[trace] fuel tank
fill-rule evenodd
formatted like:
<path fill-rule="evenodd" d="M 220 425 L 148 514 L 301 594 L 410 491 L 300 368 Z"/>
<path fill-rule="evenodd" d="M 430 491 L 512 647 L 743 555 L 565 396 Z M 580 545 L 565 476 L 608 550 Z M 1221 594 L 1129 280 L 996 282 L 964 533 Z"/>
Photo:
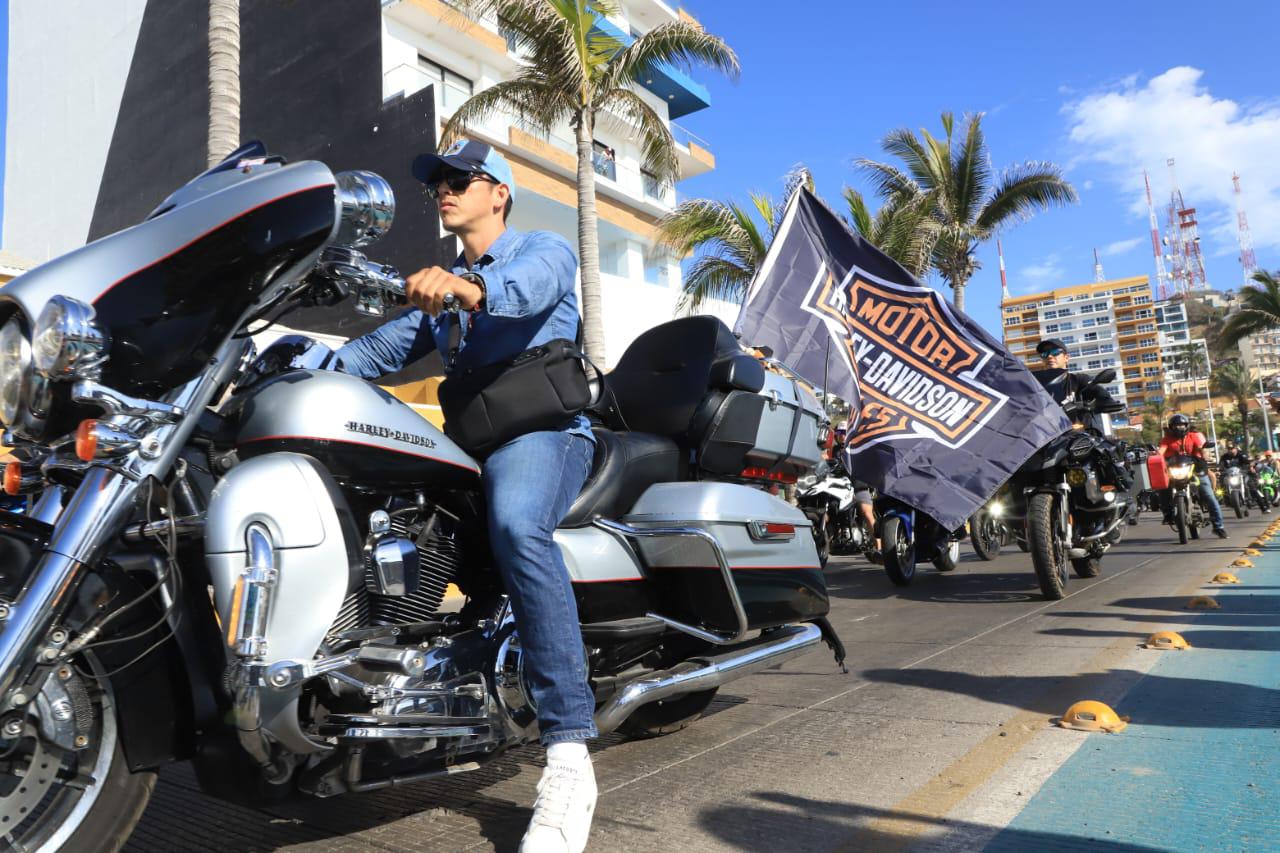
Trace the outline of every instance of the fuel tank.
<path fill-rule="evenodd" d="M 224 414 L 238 419 L 237 451 L 241 459 L 278 451 L 302 453 L 318 459 L 341 484 L 386 489 L 423 487 L 476 488 L 479 484 L 480 465 L 410 407 L 377 386 L 348 374 L 319 370 L 294 370 L 272 377 L 238 397 Z"/>
<path fill-rule="evenodd" d="M 145 396 L 156 396 L 192 378 L 207 367 L 210 357 L 249 311 L 268 302 L 311 269 L 327 241 L 336 233 L 340 211 L 333 173 L 321 162 L 302 162 L 285 166 L 272 162 L 256 162 L 245 167 L 203 174 L 169 199 L 143 223 L 105 237 L 33 269 L 0 290 L 0 322 L 17 309 L 29 331 L 49 298 L 59 293 L 92 305 L 110 337 L 110 356 L 102 376 L 107 385 Z"/>

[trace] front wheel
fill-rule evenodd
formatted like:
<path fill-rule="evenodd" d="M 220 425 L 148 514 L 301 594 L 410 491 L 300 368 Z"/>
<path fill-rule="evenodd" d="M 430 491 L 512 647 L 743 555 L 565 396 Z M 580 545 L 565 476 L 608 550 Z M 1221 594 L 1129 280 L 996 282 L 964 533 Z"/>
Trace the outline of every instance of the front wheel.
<path fill-rule="evenodd" d="M 825 514 L 817 510 L 806 510 L 805 514 L 811 522 L 811 530 L 820 565 L 823 569 L 827 565 L 830 555 L 830 538 L 823 520 Z"/>
<path fill-rule="evenodd" d="M 1003 536 L 998 522 L 985 512 L 980 512 L 970 523 L 970 536 L 971 544 L 976 555 L 984 561 L 994 560 L 998 555 L 1003 543 Z"/>
<path fill-rule="evenodd" d="M 906 586 L 911 584 L 915 575 L 915 550 L 903 520 L 895 516 L 890 516 L 883 521 L 881 537 L 882 543 L 882 554 L 885 570 L 892 582 L 898 586 Z"/>
<path fill-rule="evenodd" d="M 1188 521 L 1189 511 L 1187 498 L 1184 494 L 1176 497 L 1175 510 L 1175 527 L 1178 533 L 1180 544 L 1186 545 L 1188 541 L 1188 530 L 1189 526 Z"/>
<path fill-rule="evenodd" d="M 0 838 L 10 850 L 117 851 L 123 847 L 146 806 L 156 782 L 156 772 L 130 772 L 118 736 L 118 723 L 110 692 L 104 681 L 83 678 L 74 668 L 64 663 L 50 675 L 24 722 L 22 732 L 12 737 L 0 735 L 0 749 L 4 754 L 4 769 L 0 779 Z M 89 713 L 85 729 L 54 721 L 59 709 L 84 706 Z M 86 738 L 88 746 L 77 748 L 60 742 L 72 736 Z"/>
<path fill-rule="evenodd" d="M 1055 495 L 1048 493 L 1037 493 L 1032 496 L 1028 505 L 1027 534 L 1033 563 L 1042 593 L 1047 599 L 1058 600 L 1064 598 L 1067 579 L 1067 544 L 1058 528 L 1054 503 Z"/>
<path fill-rule="evenodd" d="M 1242 501 L 1240 497 L 1239 493 L 1232 491 L 1230 497 L 1230 504 L 1235 513 L 1237 519 L 1243 518 L 1245 514 Z"/>

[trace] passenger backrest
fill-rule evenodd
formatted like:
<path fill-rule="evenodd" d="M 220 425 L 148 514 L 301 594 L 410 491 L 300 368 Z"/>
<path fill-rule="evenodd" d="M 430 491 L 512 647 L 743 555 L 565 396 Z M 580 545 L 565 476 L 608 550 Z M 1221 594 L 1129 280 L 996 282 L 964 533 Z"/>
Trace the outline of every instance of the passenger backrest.
<path fill-rule="evenodd" d="M 758 392 L 764 385 L 764 369 L 757 360 L 743 353 L 728 327 L 714 316 L 694 316 L 674 320 L 652 328 L 636 338 L 623 354 L 607 380 L 628 427 L 635 431 L 655 433 L 686 441 L 696 411 L 712 389 Z"/>

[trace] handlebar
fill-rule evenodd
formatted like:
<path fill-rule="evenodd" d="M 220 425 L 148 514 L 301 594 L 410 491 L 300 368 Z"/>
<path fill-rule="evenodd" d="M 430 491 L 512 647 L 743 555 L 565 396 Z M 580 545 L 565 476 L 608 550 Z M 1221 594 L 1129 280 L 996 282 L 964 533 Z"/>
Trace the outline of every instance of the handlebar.
<path fill-rule="evenodd" d="M 361 252 L 345 247 L 331 247 L 326 249 L 317 265 L 313 275 L 338 288 L 342 297 L 354 292 L 356 298 L 355 309 L 361 314 L 378 317 L 384 316 L 390 308 L 408 304 L 405 280 L 396 268 L 371 261 Z M 456 313 L 462 308 L 455 294 L 449 293 L 444 296 L 443 311 Z"/>

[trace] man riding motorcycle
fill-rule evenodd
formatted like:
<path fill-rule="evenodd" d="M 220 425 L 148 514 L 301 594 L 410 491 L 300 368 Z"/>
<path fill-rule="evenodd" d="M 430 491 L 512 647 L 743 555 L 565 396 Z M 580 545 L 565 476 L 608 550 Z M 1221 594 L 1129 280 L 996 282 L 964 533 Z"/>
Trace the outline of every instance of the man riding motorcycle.
<path fill-rule="evenodd" d="M 1227 538 L 1222 511 L 1214 493 L 1213 473 L 1208 467 L 1203 451 L 1206 442 L 1203 434 L 1193 429 L 1190 418 L 1178 412 L 1169 419 L 1160 446 L 1161 453 L 1167 459 L 1178 456 L 1195 457 L 1199 493 L 1202 503 L 1208 510 L 1215 534 L 1222 538 Z M 1160 492 L 1161 505 L 1165 523 L 1171 523 L 1173 516 L 1171 490 L 1166 488 Z"/>
<path fill-rule="evenodd" d="M 1229 469 L 1235 467 L 1245 476 L 1245 485 L 1244 502 L 1246 506 L 1251 501 L 1256 503 L 1261 509 L 1262 514 L 1266 514 L 1269 510 L 1257 489 L 1257 474 L 1255 461 L 1250 458 L 1245 450 L 1229 441 L 1226 444 L 1226 451 L 1220 456 L 1218 469 L 1220 473 L 1224 473 Z"/>
<path fill-rule="evenodd" d="M 422 270 L 407 279 L 407 295 L 415 308 L 340 349 L 343 370 L 370 380 L 396 371 L 438 349 L 445 358 L 446 385 L 453 374 L 516 356 L 523 350 L 556 339 L 574 339 L 580 321 L 574 287 L 576 260 L 566 240 L 550 232 L 518 233 L 504 224 L 516 187 L 509 164 L 486 143 L 463 140 L 442 155 L 426 154 L 415 160 L 414 174 L 437 200 L 445 229 L 459 236 L 463 250 L 449 271 L 436 267 Z M 568 571 L 551 535 L 582 488 L 592 462 L 593 438 L 586 418 L 580 414 L 552 430 L 525 432 L 494 450 L 484 462 L 483 477 L 496 562 L 511 598 L 525 654 L 547 760 L 533 814 L 520 850 L 582 850 L 586 843 L 596 798 L 596 784 L 585 741 L 597 735 L 582 643 L 576 629 L 579 619 Z M 450 293 L 466 313 L 457 316 L 445 311 Z"/>

